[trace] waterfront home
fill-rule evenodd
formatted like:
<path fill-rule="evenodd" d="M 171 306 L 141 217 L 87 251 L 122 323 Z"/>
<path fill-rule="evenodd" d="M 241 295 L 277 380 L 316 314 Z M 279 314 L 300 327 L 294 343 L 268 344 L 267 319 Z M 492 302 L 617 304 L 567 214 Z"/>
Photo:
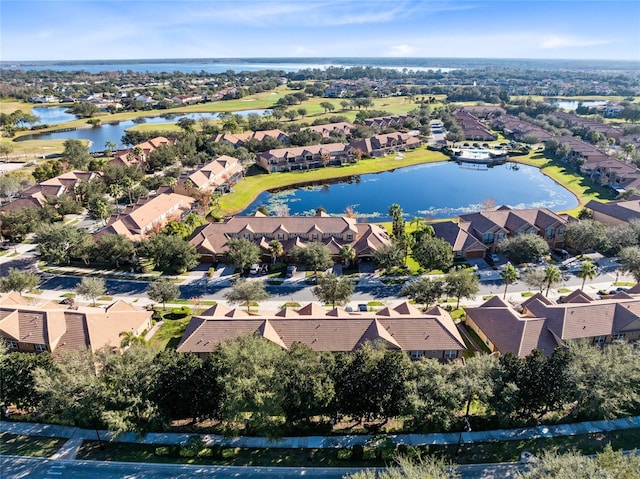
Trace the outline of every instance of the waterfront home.
<path fill-rule="evenodd" d="M 274 129 L 270 130 L 266 130 L 242 133 L 224 133 L 218 134 L 208 140 L 210 142 L 225 142 L 233 146 L 235 149 L 245 145 L 248 141 L 253 140 L 262 141 L 266 138 L 270 138 L 278 141 L 284 145 L 289 145 L 289 135 L 286 133 L 278 129 Z"/>
<path fill-rule="evenodd" d="M 260 153 L 256 156 L 256 163 L 269 173 L 276 172 L 311 169 L 326 166 L 339 165 L 353 161 L 353 149 L 346 145 L 341 143 L 331 143 L 298 147 L 292 147 L 275 149 Z"/>
<path fill-rule="evenodd" d="M 6 344 L 10 352 L 41 352 L 80 351 L 88 349 L 95 351 L 104 347 L 119 349 L 121 341 L 120 334 L 124 332 L 130 332 L 137 336 L 151 328 L 152 311 L 141 311 L 122 301 L 117 301 L 105 307 L 79 307 L 75 308 L 52 301 L 46 301 L 35 304 L 13 292 L 0 297 L 0 337 Z"/>
<path fill-rule="evenodd" d="M 504 238 L 526 234 L 536 234 L 544 238 L 551 248 L 562 248 L 564 244 L 564 232 L 568 223 L 576 220 L 566 215 L 559 215 L 546 208 L 536 208 L 515 210 L 505 205 L 495 210 L 485 211 L 462 215 L 459 218 L 459 229 L 470 234 L 486 247 L 488 253 L 493 253 L 499 248 L 499 244 Z M 448 233 L 448 237 L 442 237 L 448 241 L 454 237 L 454 233 Z"/>
<path fill-rule="evenodd" d="M 609 299 L 595 300 L 580 290 L 575 291 L 557 303 L 539 293 L 522 303 L 522 312 L 516 311 L 512 306 L 495 296 L 478 307 L 469 307 L 465 309 L 467 326 L 475 332 L 492 352 L 510 353 L 523 358 L 535 349 L 541 350 L 547 356 L 552 354 L 555 349 L 569 342 L 578 340 L 587 341 L 595 345 L 605 345 L 618 340 L 635 341 L 640 338 L 640 300 L 637 296 L 640 289 L 636 286 L 630 290 L 616 294 Z"/>
<path fill-rule="evenodd" d="M 174 219 L 179 220 L 190 211 L 195 201 L 193 198 L 175 193 L 163 193 L 156 195 L 139 199 L 135 205 L 127 206 L 123 212 L 112 215 L 108 221 L 107 225 L 93 235 L 94 241 L 106 234 L 120 234 L 134 241 L 140 240 L 150 233 L 161 230 L 169 220 Z"/>
<path fill-rule="evenodd" d="M 497 139 L 497 135 L 491 132 L 485 124 L 467 110 L 457 110 L 454 115 L 456 120 L 456 122 L 463 132 L 466 140 L 477 141 L 493 141 Z"/>
<path fill-rule="evenodd" d="M 351 312 L 338 308 L 329 311 L 311 302 L 298 310 L 289 308 L 268 314 L 260 313 L 252 314 L 236 309 L 231 309 L 219 304 L 192 318 L 177 348 L 178 352 L 186 352 L 205 357 L 216 349 L 220 343 L 244 335 L 255 334 L 287 350 L 293 343 L 299 342 L 308 346 L 315 351 L 346 352 L 355 350 L 368 342 L 374 342 L 388 349 L 405 352 L 413 359 L 432 358 L 444 361 L 460 357 L 466 348 L 463 340 L 448 312 L 438 307 L 424 313 L 408 303 L 404 303 L 392 309 L 387 307 L 377 312 Z"/>
<path fill-rule="evenodd" d="M 382 134 L 371 137 L 358 140 L 354 140 L 349 143 L 349 147 L 354 150 L 361 151 L 365 156 L 374 157 L 379 157 L 419 147 L 422 143 L 418 137 L 404 133 L 391 133 L 387 134 Z"/>
<path fill-rule="evenodd" d="M 238 159 L 227 155 L 223 155 L 196 169 L 188 173 L 181 175 L 173 189 L 175 193 L 187 195 L 193 190 L 209 190 L 224 193 L 229 191 L 233 185 L 242 179 L 243 173 L 243 168 Z"/>
<path fill-rule="evenodd" d="M 435 237 L 439 238 L 449 243 L 452 247 L 454 257 L 459 259 L 482 258 L 487 254 L 488 248 L 469 231 L 472 222 L 459 221 L 461 222 L 445 221 L 443 222 L 437 222 L 432 224 Z"/>
<path fill-rule="evenodd" d="M 139 167 L 142 169 L 146 169 L 148 159 L 151 153 L 165 146 L 175 144 L 176 140 L 163 137 L 155 137 L 128 149 L 115 151 L 114 158 L 108 163 L 111 165 L 123 165 L 133 167 Z"/>
<path fill-rule="evenodd" d="M 322 212 L 314 216 L 294 216 L 282 217 L 266 216 L 259 212 L 251 216 L 235 216 L 223 222 L 209 224 L 196 229 L 189 242 L 197 249 L 202 262 L 214 262 L 223 261 L 228 249 L 228 240 L 234 238 L 244 238 L 257 244 L 265 261 L 271 261 L 270 241 L 277 240 L 283 245 L 283 258 L 287 259 L 295 246 L 303 247 L 310 242 L 320 242 L 326 246 L 338 261 L 340 248 L 345 245 L 349 245 L 355 250 L 357 259 L 371 260 L 378 249 L 383 245 L 389 245 L 391 240 L 385 229 L 377 224 L 359 223 L 355 218 L 329 216 Z"/>
<path fill-rule="evenodd" d="M 339 122 L 337 123 L 323 124 L 319 125 L 315 125 L 304 128 L 304 129 L 308 129 L 316 133 L 320 134 L 323 139 L 330 138 L 332 132 L 337 131 L 349 136 L 354 128 L 353 124 L 346 122 Z"/>
<path fill-rule="evenodd" d="M 634 196 L 628 199 L 603 203 L 595 200 L 591 200 L 584 206 L 592 212 L 593 219 L 611 226 L 626 224 L 632 220 L 640 220 L 640 196 Z"/>

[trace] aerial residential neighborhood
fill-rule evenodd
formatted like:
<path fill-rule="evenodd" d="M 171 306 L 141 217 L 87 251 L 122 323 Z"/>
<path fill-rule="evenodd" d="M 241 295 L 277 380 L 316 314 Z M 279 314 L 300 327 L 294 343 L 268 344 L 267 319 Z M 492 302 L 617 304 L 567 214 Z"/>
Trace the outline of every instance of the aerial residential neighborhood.
<path fill-rule="evenodd" d="M 194 477 L 199 476 L 446 478 L 636 477 L 640 402 L 640 83 L 639 5 L 634 2 L 473 2 L 456 6 L 410 0 L 397 7 L 369 1 L 117 2 L 39 2 L 36 9 L 8 0 L 0 20 L 0 355 L 0 477 Z"/>

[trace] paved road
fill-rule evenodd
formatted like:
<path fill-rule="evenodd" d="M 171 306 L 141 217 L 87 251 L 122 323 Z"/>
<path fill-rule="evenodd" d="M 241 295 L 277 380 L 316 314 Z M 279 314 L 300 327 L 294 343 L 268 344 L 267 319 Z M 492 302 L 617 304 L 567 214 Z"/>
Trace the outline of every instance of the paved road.
<path fill-rule="evenodd" d="M 36 479 L 44 478 L 51 479 L 96 479 L 136 479 L 185 478 L 200 477 L 264 479 L 269 478 L 317 478 L 338 479 L 361 469 L 355 468 L 283 468 L 261 467 L 219 466 L 198 466 L 163 464 L 107 462 L 89 461 L 56 460 L 30 457 L 0 456 L 0 478 L 5 479 L 19 479 L 23 478 Z M 478 465 L 459 466 L 458 471 L 463 479 L 505 479 L 514 478 L 516 473 L 522 470 L 522 466 L 518 464 L 488 464 Z"/>

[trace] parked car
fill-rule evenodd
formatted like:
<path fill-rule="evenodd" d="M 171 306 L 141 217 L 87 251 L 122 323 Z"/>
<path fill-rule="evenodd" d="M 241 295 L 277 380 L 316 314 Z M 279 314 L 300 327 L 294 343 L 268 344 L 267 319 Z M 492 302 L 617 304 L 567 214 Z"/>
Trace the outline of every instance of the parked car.
<path fill-rule="evenodd" d="M 358 304 L 358 310 L 362 312 L 367 312 L 368 310 L 368 306 L 365 304 Z"/>
<path fill-rule="evenodd" d="M 260 271 L 260 265 L 258 264 L 253 264 L 250 268 L 250 274 L 254 275 L 259 273 Z"/>
<path fill-rule="evenodd" d="M 500 261 L 500 259 L 498 255 L 494 253 L 490 255 L 489 258 L 492 261 L 490 262 L 496 263 Z"/>
<path fill-rule="evenodd" d="M 294 265 L 288 265 L 286 271 L 286 276 L 287 278 L 291 278 L 297 271 L 297 267 Z"/>
<path fill-rule="evenodd" d="M 564 260 L 565 259 L 566 259 L 570 256 L 568 252 L 565 250 L 560 248 L 556 248 L 554 249 L 553 250 L 553 254 L 558 257 Z"/>

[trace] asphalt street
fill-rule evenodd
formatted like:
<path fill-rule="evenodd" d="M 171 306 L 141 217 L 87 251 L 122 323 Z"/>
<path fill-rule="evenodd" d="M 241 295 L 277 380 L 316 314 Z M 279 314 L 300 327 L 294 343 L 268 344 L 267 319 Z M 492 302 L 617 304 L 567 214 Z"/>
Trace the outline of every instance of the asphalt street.
<path fill-rule="evenodd" d="M 56 478 L 65 479 L 152 479 L 172 478 L 176 479 L 200 477 L 263 479 L 316 478 L 338 479 L 361 469 L 355 468 L 309 468 L 230 466 L 200 466 L 165 464 L 107 462 L 38 458 L 34 457 L 0 456 L 0 476 L 4 479 L 52 479 Z M 502 464 L 470 465 L 459 466 L 458 471 L 463 479 L 507 479 L 515 477 L 516 473 L 522 470 L 522 464 Z"/>

